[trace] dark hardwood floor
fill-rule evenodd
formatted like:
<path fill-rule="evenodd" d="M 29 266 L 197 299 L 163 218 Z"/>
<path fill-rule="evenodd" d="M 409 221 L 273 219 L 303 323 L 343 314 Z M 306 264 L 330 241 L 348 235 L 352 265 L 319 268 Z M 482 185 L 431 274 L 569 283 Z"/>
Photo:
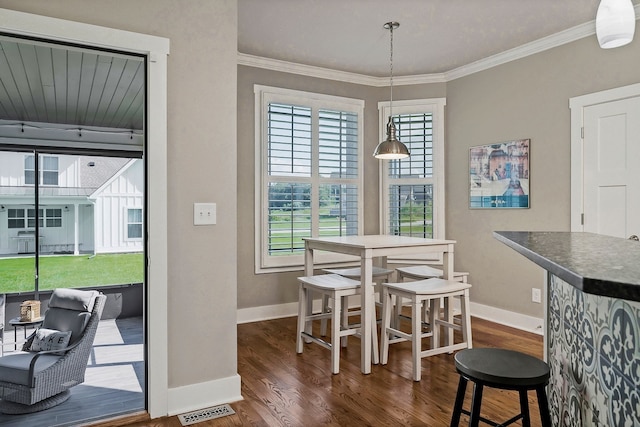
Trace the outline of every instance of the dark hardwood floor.
<path fill-rule="evenodd" d="M 370 376 L 360 373 L 360 344 L 358 338 L 350 338 L 348 347 L 342 351 L 339 375 L 331 375 L 329 351 L 314 344 L 307 344 L 302 355 L 295 354 L 296 318 L 281 319 L 238 325 L 238 371 L 242 378 L 242 394 L 245 400 L 230 404 L 236 414 L 196 424 L 203 427 L 237 426 L 448 426 L 458 383 L 452 355 L 438 355 L 422 360 L 422 382 L 413 382 L 411 374 L 411 349 L 409 343 L 400 343 L 390 346 L 389 365 L 374 365 Z M 513 349 L 542 358 L 542 336 L 495 324 L 481 319 L 473 318 L 472 323 L 474 347 L 497 347 Z M 485 389 L 481 414 L 502 423 L 520 411 L 517 392 Z M 145 415 L 108 421 L 97 425 L 104 427 L 127 425 L 134 427 L 177 427 L 182 425 L 177 416 L 148 421 Z M 532 427 L 540 427 L 535 394 L 531 393 L 529 398 L 532 409 Z M 468 387 L 465 406 L 469 407 L 472 387 Z M 464 415 L 461 425 L 466 425 L 467 419 Z"/>

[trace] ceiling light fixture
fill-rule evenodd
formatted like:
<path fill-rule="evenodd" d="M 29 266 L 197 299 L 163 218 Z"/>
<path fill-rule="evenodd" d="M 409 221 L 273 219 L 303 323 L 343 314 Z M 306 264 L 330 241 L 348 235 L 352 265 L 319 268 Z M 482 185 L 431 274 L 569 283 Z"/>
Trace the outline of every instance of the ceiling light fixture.
<path fill-rule="evenodd" d="M 619 47 L 628 44 L 633 40 L 635 29 L 635 11 L 631 0 L 601 0 L 596 15 L 596 34 L 600 47 L 606 49 Z"/>
<path fill-rule="evenodd" d="M 397 139 L 396 135 L 397 130 L 393 121 L 393 112 L 392 108 L 393 98 L 393 30 L 399 27 L 399 22 L 388 22 L 384 24 L 384 28 L 390 30 L 390 90 L 391 94 L 390 98 L 389 109 L 390 113 L 387 125 L 387 139 L 378 144 L 374 152 L 374 157 L 381 159 L 400 159 L 408 157 L 410 154 L 407 146 Z"/>

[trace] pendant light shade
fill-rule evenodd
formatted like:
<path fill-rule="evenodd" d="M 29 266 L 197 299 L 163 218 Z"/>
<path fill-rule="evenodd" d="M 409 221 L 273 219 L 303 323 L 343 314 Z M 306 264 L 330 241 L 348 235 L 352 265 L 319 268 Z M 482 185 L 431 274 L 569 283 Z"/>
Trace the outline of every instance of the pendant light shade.
<path fill-rule="evenodd" d="M 390 114 L 386 128 L 387 138 L 378 144 L 373 155 L 379 159 L 400 159 L 408 157 L 410 154 L 407 146 L 397 139 L 397 130 L 393 121 L 393 64 L 393 30 L 399 27 L 399 22 L 388 22 L 384 24 L 384 28 L 390 30 L 390 89 L 391 93 L 390 100 Z"/>
<path fill-rule="evenodd" d="M 378 144 L 374 152 L 374 157 L 381 159 L 385 159 L 389 160 L 394 159 L 400 159 L 408 157 L 410 154 L 406 145 L 399 141 L 396 136 L 396 128 L 390 115 L 387 125 L 387 139 Z"/>
<path fill-rule="evenodd" d="M 596 31 L 597 37 L 600 47 L 605 49 L 619 47 L 629 43 L 633 40 L 635 28 L 635 12 L 631 0 L 601 0 L 596 17 Z"/>

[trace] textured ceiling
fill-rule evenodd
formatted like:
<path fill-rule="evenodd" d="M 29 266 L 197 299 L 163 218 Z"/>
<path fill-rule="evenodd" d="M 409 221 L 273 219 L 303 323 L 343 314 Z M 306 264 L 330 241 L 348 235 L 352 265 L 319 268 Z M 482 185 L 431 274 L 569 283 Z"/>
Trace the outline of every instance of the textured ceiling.
<path fill-rule="evenodd" d="M 378 77 L 389 75 L 389 31 L 382 28 L 385 22 L 398 21 L 400 26 L 394 33 L 394 75 L 420 75 L 446 72 L 482 59 L 594 20 L 600 0 L 238 0 L 238 52 L 245 54 Z"/>

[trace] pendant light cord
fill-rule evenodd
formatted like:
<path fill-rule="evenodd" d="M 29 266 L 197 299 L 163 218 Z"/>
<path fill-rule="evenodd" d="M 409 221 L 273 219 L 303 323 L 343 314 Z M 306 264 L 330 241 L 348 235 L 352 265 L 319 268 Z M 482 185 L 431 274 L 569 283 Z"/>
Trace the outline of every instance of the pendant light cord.
<path fill-rule="evenodd" d="M 389 23 L 390 31 L 390 115 L 391 121 L 393 116 L 393 105 L 392 107 L 393 99 L 393 36 L 394 22 Z"/>

